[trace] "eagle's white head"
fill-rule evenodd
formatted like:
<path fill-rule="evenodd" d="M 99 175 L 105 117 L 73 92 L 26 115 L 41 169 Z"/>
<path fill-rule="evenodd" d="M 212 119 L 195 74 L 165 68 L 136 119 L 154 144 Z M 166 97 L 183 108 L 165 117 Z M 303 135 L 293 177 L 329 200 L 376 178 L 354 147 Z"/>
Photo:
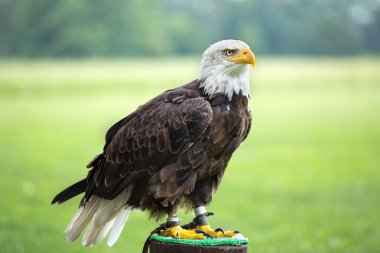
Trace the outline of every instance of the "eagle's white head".
<path fill-rule="evenodd" d="M 201 82 L 200 88 L 201 86 L 209 96 L 215 93 L 225 93 L 229 100 L 231 100 L 233 95 L 241 93 L 244 96 L 249 97 L 250 93 L 249 70 L 251 65 L 255 65 L 255 57 L 249 46 L 241 40 L 223 40 L 209 46 L 204 52 L 202 56 L 201 67 L 201 74 L 200 78 Z"/>

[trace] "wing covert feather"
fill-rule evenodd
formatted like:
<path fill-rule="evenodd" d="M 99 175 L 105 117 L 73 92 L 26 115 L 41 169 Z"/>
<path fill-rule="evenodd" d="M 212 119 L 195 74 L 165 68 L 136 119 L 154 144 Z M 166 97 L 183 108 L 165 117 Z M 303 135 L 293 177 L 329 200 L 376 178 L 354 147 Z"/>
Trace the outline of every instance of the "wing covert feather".
<path fill-rule="evenodd" d="M 208 127 L 212 119 L 212 110 L 210 105 L 204 98 L 200 97 L 175 99 L 175 97 L 171 99 L 163 99 L 149 102 L 152 104 L 144 106 L 135 112 L 133 116 L 127 117 L 117 131 L 106 135 L 114 134 L 112 138 L 106 146 L 104 151 L 105 161 L 101 169 L 104 173 L 96 173 L 103 178 L 95 178 L 95 182 L 101 183 L 103 181 L 106 186 L 112 188 L 118 188 L 125 184 L 127 177 L 132 177 L 138 173 L 146 173 L 153 175 L 158 170 L 174 161 L 185 151 L 199 139 Z M 200 161 L 193 161 L 197 163 Z"/>

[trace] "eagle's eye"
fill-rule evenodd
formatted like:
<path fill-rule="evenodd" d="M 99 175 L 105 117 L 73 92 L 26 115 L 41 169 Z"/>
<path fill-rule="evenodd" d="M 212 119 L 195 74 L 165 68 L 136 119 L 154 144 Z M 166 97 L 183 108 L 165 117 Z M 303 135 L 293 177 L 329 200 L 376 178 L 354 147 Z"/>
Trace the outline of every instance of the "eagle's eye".
<path fill-rule="evenodd" d="M 227 49 L 225 50 L 224 51 L 225 55 L 228 56 L 232 56 L 235 52 L 235 50 Z"/>

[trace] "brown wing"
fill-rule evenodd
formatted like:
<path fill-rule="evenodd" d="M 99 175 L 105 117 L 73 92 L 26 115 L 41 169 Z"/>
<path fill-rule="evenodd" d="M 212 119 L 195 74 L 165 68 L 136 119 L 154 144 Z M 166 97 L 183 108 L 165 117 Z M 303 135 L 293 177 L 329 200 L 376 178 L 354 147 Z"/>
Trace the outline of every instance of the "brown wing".
<path fill-rule="evenodd" d="M 180 89 L 167 92 L 141 107 L 134 113 L 122 121 L 118 123 L 107 133 L 104 157 L 97 167 L 96 165 L 93 170 L 89 175 L 89 184 L 86 193 L 86 198 L 93 194 L 107 198 L 113 198 L 124 189 L 132 181 L 143 174 L 148 175 L 156 174 L 160 169 L 172 163 L 193 144 L 200 139 L 212 120 L 212 112 L 210 104 L 202 97 L 196 96 L 192 93 Z"/>

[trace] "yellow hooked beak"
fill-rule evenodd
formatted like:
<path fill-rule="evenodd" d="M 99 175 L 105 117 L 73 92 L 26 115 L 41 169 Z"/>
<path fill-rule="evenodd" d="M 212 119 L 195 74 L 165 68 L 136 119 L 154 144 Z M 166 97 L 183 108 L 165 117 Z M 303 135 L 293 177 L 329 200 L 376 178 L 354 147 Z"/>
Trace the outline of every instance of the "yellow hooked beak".
<path fill-rule="evenodd" d="M 245 48 L 243 49 L 242 49 L 239 55 L 235 57 L 231 58 L 230 58 L 226 61 L 231 62 L 243 63 L 255 65 L 255 57 L 253 53 L 250 49 Z"/>

